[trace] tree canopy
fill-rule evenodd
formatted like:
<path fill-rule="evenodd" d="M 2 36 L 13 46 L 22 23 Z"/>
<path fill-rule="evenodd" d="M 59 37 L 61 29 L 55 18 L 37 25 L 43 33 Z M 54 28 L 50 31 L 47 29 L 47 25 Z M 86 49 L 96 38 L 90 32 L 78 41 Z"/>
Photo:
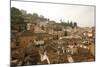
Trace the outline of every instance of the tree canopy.
<path fill-rule="evenodd" d="M 18 9 L 14 7 L 12 7 L 11 10 L 11 22 L 12 24 L 16 24 L 19 23 L 24 22 L 21 11 Z"/>

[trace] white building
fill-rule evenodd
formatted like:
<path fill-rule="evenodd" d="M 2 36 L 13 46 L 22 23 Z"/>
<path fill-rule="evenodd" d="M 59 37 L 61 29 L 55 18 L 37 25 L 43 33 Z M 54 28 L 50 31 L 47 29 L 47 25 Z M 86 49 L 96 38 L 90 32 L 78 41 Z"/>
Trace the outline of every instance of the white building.
<path fill-rule="evenodd" d="M 35 45 L 40 45 L 44 44 L 44 40 L 34 40 Z"/>

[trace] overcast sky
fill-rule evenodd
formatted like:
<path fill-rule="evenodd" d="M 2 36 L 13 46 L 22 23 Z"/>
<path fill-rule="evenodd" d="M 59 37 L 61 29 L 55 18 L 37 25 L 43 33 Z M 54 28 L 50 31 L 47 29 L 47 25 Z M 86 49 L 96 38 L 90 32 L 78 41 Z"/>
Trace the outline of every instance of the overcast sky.
<path fill-rule="evenodd" d="M 11 7 L 14 7 L 28 11 L 26 12 L 29 13 L 33 13 L 31 14 L 36 13 L 40 15 L 44 15 L 43 16 L 52 20 L 54 20 L 58 22 L 59 22 L 61 18 L 63 21 L 69 21 L 67 20 L 71 21 L 74 21 L 78 23 L 78 26 L 85 27 L 89 27 L 94 26 L 95 22 L 94 23 L 95 17 L 94 19 L 95 13 L 95 8 L 92 6 L 84 6 L 74 5 L 70 5 L 56 4 L 41 3 L 29 2 L 24 2 L 12 1 L 11 3 Z"/>

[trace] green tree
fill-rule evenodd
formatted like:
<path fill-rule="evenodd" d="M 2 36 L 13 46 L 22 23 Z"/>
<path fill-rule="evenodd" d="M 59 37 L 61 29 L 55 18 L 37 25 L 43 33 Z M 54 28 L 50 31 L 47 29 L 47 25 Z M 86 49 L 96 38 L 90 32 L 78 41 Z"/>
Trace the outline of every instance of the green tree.
<path fill-rule="evenodd" d="M 11 10 L 11 28 L 12 30 L 23 31 L 21 30 L 25 28 L 24 19 L 21 12 L 18 8 L 12 7 Z"/>
<path fill-rule="evenodd" d="M 77 22 L 74 22 L 74 27 L 77 27 Z"/>
<path fill-rule="evenodd" d="M 20 10 L 14 7 L 12 7 L 11 10 L 11 24 L 14 24 L 23 22 L 22 14 Z"/>
<path fill-rule="evenodd" d="M 33 15 L 33 19 L 35 22 L 38 18 L 39 20 L 39 17 L 37 13 L 34 13 Z"/>
<path fill-rule="evenodd" d="M 72 20 L 69 25 L 71 28 L 73 25 Z"/>

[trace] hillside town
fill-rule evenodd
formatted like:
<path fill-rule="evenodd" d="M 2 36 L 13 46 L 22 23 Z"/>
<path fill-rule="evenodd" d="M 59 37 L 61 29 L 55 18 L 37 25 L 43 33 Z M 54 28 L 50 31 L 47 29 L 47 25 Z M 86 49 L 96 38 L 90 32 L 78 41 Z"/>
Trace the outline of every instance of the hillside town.
<path fill-rule="evenodd" d="M 18 8 L 12 7 L 11 10 L 11 66 L 18 66 L 31 65 L 35 65 L 52 64 L 68 63 L 79 62 L 86 62 L 95 61 L 95 27 L 79 27 L 77 23 L 78 22 L 68 21 L 66 22 L 62 20 L 60 20 L 60 23 L 57 22 L 48 18 L 46 18 L 43 16 L 41 15 L 40 17 L 39 15 L 35 13 L 33 14 L 29 14 L 24 10 L 19 10 Z"/>

